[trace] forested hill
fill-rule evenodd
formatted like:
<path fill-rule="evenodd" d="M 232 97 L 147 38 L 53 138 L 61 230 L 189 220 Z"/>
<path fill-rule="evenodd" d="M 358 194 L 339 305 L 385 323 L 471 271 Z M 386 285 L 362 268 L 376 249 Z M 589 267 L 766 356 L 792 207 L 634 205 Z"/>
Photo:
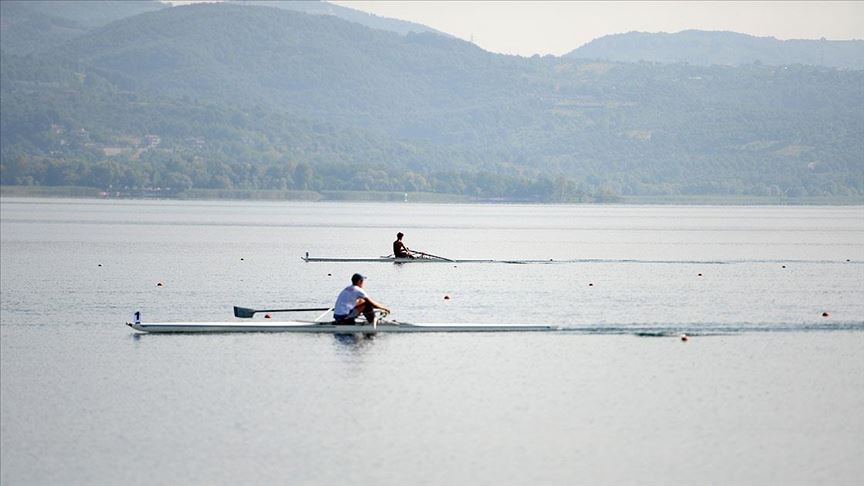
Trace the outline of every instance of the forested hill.
<path fill-rule="evenodd" d="M 0 17 L 2 21 L 0 32 L 3 48 L 7 53 L 24 54 L 51 48 L 111 22 L 143 13 L 171 7 L 159 0 L 128 0 L 116 1 L 94 0 L 1 0 L 0 5 Z M 449 35 L 420 24 L 391 18 L 382 17 L 319 0 L 222 0 L 230 3 L 252 6 L 266 6 L 316 15 L 328 15 L 379 30 L 390 31 L 405 35 L 409 33 L 433 33 L 447 37 Z"/>
<path fill-rule="evenodd" d="M 168 7 L 157 0 L 94 1 L 80 0 L 2 0 L 0 4 L 0 42 L 4 51 L 8 53 L 23 54 L 52 48 L 89 31 L 117 20 L 150 11 Z"/>
<path fill-rule="evenodd" d="M 365 27 L 330 16 L 308 15 L 283 9 L 232 5 L 200 4 L 149 13 L 117 21 L 95 32 L 72 40 L 45 57 L 57 60 L 74 59 L 107 72 L 119 87 L 170 96 L 188 96 L 235 104 L 267 103 L 292 112 L 367 126 L 420 111 L 461 108 L 462 98 L 483 96 L 499 81 L 510 87 L 520 74 L 518 61 L 492 55 L 469 43 L 430 34 L 399 34 Z M 455 88 L 461 98 L 451 96 Z"/>
<path fill-rule="evenodd" d="M 74 38 L 53 49 L 24 56 L 2 50 L 0 172 L 3 184 L 84 185 L 117 188 L 167 186 L 175 190 L 198 188 L 423 191 L 515 200 L 558 201 L 610 200 L 628 195 L 864 196 L 864 72 L 800 65 L 704 66 L 601 62 L 547 56 L 528 58 L 491 54 L 467 42 L 430 33 L 397 33 L 372 29 L 334 17 L 249 5 L 199 4 L 161 9 L 124 18 Z"/>
<path fill-rule="evenodd" d="M 573 58 L 628 62 L 642 61 L 668 63 L 686 63 L 705 66 L 716 65 L 739 65 L 757 63 L 772 65 L 800 64 L 860 70 L 864 69 L 864 40 L 835 41 L 827 40 L 780 40 L 770 37 L 758 37 L 732 32 L 688 30 L 676 33 L 656 33 L 634 32 L 604 36 L 572 51 L 566 57 Z"/>
<path fill-rule="evenodd" d="M 436 30 L 424 25 L 397 19 L 382 17 L 362 11 L 344 7 L 322 0 L 228 0 L 239 5 L 248 5 L 267 6 L 286 9 L 316 15 L 329 15 L 360 24 L 373 29 L 396 32 L 405 35 L 409 33 L 433 33 L 448 37 L 452 37 L 447 34 Z"/>

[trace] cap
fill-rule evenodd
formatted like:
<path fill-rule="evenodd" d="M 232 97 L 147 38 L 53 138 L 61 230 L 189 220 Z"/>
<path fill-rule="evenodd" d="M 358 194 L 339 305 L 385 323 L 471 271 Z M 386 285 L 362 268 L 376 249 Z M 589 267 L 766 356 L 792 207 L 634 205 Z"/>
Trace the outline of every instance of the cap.
<path fill-rule="evenodd" d="M 366 277 L 358 273 L 356 273 L 352 276 L 351 280 L 353 284 L 355 284 L 359 281 L 365 281 Z"/>

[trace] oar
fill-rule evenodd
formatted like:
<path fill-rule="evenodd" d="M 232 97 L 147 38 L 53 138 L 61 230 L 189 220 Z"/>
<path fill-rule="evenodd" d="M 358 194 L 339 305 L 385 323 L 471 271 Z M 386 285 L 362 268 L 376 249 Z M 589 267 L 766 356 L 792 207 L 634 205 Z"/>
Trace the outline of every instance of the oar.
<path fill-rule="evenodd" d="M 264 312 L 294 312 L 329 311 L 331 308 L 304 308 L 282 309 L 277 309 L 259 310 L 235 306 L 234 307 L 234 316 L 240 318 L 252 318 L 254 314 Z"/>
<path fill-rule="evenodd" d="M 453 262 L 453 260 L 435 255 L 430 254 L 419 251 L 413 250 L 408 250 L 414 253 L 433 258 L 436 258 L 444 261 Z"/>

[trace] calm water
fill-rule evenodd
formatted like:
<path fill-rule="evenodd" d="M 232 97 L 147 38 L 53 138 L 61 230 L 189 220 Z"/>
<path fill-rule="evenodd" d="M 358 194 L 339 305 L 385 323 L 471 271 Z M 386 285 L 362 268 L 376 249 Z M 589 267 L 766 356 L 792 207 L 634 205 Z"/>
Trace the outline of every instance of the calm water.
<path fill-rule="evenodd" d="M 387 484 L 674 483 L 852 483 L 864 474 L 864 213 L 861 207 L 666 207 L 267 203 L 38 200 L 4 198 L 0 207 L 0 374 L 0 481 L 4 483 L 234 483 L 239 482 Z M 146 320 L 231 320 L 231 305 L 254 307 L 328 306 L 357 270 L 368 276 L 366 290 L 395 310 L 393 318 L 409 322 L 557 324 L 573 329 L 563 333 L 479 335 L 385 335 L 369 339 L 295 335 L 138 336 L 122 324 L 138 309 Z M 420 265 L 303 263 L 299 256 L 383 256 L 400 229 L 409 247 L 452 258 L 553 259 L 569 263 Z M 675 337 L 683 331 L 695 337 L 685 343 Z"/>

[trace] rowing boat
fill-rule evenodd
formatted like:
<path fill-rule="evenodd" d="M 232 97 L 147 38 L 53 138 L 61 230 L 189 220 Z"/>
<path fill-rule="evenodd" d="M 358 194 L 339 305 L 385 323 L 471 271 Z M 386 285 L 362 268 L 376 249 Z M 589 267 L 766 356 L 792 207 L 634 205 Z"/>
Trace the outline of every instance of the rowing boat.
<path fill-rule="evenodd" d="M 365 257 L 355 258 L 333 257 L 312 257 L 304 256 L 300 258 L 306 262 L 341 262 L 364 263 L 368 262 L 381 263 L 474 263 L 494 263 L 500 261 L 488 259 L 462 259 L 454 260 L 450 259 L 446 260 L 427 258 L 399 258 L 390 256 L 386 257 Z M 517 263 L 509 261 L 505 263 Z"/>
<path fill-rule="evenodd" d="M 375 309 L 374 323 L 369 323 L 364 316 L 357 317 L 356 324 L 320 320 L 331 313 L 332 308 L 310 307 L 282 309 L 256 309 L 234 306 L 234 316 L 241 319 L 251 319 L 256 314 L 281 312 L 325 312 L 313 320 L 266 321 L 256 320 L 250 321 L 204 322 L 178 322 L 142 323 L 140 311 L 133 312 L 133 321 L 125 323 L 135 330 L 148 333 L 225 333 L 248 332 L 285 332 L 350 334 L 361 333 L 365 334 L 427 332 L 526 332 L 559 330 L 556 326 L 533 325 L 494 325 L 472 324 L 410 324 L 388 319 L 389 311 L 381 308 Z"/>
<path fill-rule="evenodd" d="M 127 322 L 126 324 L 137 331 L 149 333 L 226 333 L 249 332 L 284 332 L 346 334 L 408 333 L 425 332 L 465 332 L 482 333 L 555 331 L 561 328 L 554 326 L 458 324 L 412 324 L 389 321 L 380 322 L 375 325 L 366 323 L 354 325 L 342 325 L 331 322 L 299 321 L 288 321 L 266 322 L 259 321 L 249 322 L 230 321 L 226 322 L 169 322 L 157 323 Z"/>
<path fill-rule="evenodd" d="M 305 262 L 332 262 L 355 263 L 394 263 L 398 264 L 411 263 L 493 263 L 519 264 L 546 263 L 551 263 L 555 261 L 551 260 L 506 260 L 484 259 L 451 259 L 423 257 L 409 258 L 405 258 L 389 256 L 373 257 L 310 257 L 308 253 L 300 258 Z"/>

